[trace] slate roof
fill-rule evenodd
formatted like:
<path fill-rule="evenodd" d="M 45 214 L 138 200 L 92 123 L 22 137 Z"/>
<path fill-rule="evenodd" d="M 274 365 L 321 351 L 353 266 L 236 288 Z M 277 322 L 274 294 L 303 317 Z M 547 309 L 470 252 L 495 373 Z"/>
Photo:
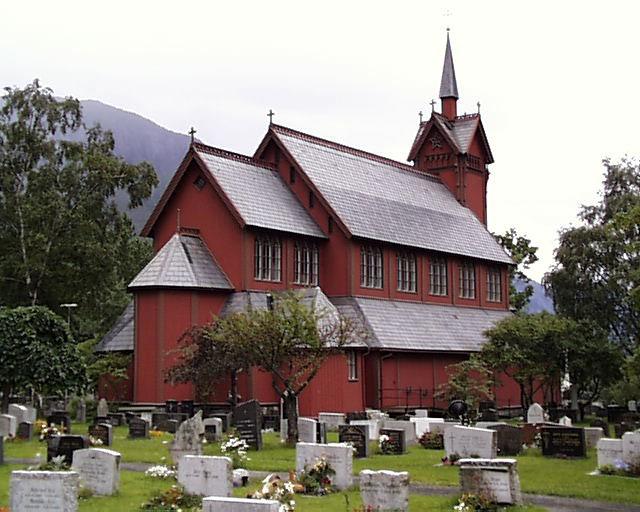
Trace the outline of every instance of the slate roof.
<path fill-rule="evenodd" d="M 322 238 L 327 238 L 274 169 L 254 161 L 251 158 L 208 147 L 202 144 L 194 144 L 194 149 L 219 186 L 247 225 Z"/>
<path fill-rule="evenodd" d="M 510 264 L 512 261 L 474 214 L 459 203 L 439 179 L 418 171 L 408 165 L 324 140 L 273 124 L 270 128 L 336 213 L 352 235 L 359 237 Z"/>
<path fill-rule="evenodd" d="M 123 312 L 116 321 L 111 329 L 94 348 L 94 352 L 101 352 L 134 351 L 134 304 L 132 300 L 126 307 Z"/>
<path fill-rule="evenodd" d="M 174 234 L 171 238 L 133 280 L 129 285 L 129 289 L 133 289 L 149 287 L 166 287 L 209 289 L 234 289 L 231 284 L 212 256 L 210 252 L 202 240 L 196 236 L 181 234 Z"/>
<path fill-rule="evenodd" d="M 459 97 L 458 92 L 457 83 L 453 61 L 449 33 L 447 33 L 447 39 L 445 55 L 439 95 L 440 98 L 446 98 L 451 97 L 456 99 Z"/>
<path fill-rule="evenodd" d="M 432 304 L 353 297 L 332 298 L 333 302 L 341 313 L 361 322 L 362 327 L 370 333 L 367 342 L 371 348 L 407 351 L 467 352 L 478 352 L 486 341 L 483 332 L 502 319 L 512 315 L 508 310 L 493 310 Z"/>

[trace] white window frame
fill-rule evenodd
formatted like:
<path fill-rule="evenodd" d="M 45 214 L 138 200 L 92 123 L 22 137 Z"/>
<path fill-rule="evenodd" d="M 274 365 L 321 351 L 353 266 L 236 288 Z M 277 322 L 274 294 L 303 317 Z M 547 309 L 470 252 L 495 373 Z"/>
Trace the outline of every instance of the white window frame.
<path fill-rule="evenodd" d="M 348 381 L 359 381 L 358 362 L 357 352 L 353 350 L 349 350 L 347 353 L 347 361 Z"/>
<path fill-rule="evenodd" d="M 257 236 L 255 240 L 254 263 L 254 278 L 259 281 L 281 282 L 282 253 L 282 246 L 279 239 L 266 236 Z"/>
<path fill-rule="evenodd" d="M 487 269 L 487 301 L 497 303 L 502 302 L 502 273 L 500 269 L 495 267 L 491 267 Z"/>
<path fill-rule="evenodd" d="M 429 262 L 429 291 L 430 295 L 439 296 L 448 296 L 448 263 L 446 258 L 442 257 L 432 257 Z"/>
<path fill-rule="evenodd" d="M 311 286 L 317 286 L 319 282 L 319 251 L 316 243 L 304 242 L 295 242 L 294 249 L 294 283 L 297 284 Z"/>
<path fill-rule="evenodd" d="M 476 280 L 475 265 L 470 262 L 465 262 L 459 265 L 459 297 L 465 299 L 476 299 Z"/>
<path fill-rule="evenodd" d="M 383 289 L 384 285 L 383 258 L 382 250 L 378 247 L 372 246 L 368 246 L 362 245 L 361 250 L 360 285 L 364 288 Z"/>
<path fill-rule="evenodd" d="M 415 254 L 408 252 L 397 252 L 397 290 L 402 292 L 415 293 L 417 292 L 417 258 Z"/>

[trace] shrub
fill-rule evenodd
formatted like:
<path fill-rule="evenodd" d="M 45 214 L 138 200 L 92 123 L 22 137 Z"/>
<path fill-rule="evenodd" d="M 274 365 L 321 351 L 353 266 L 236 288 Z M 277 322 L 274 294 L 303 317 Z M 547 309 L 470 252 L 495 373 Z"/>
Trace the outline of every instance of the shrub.
<path fill-rule="evenodd" d="M 300 483 L 304 488 L 305 494 L 324 495 L 334 491 L 331 478 L 335 473 L 325 457 L 320 457 L 311 467 L 306 466 L 300 477 Z"/>
<path fill-rule="evenodd" d="M 443 435 L 439 433 L 433 432 L 426 432 L 419 438 L 419 443 L 426 449 L 443 449 L 444 447 Z"/>
<path fill-rule="evenodd" d="M 453 507 L 453 510 L 457 512 L 496 512 L 499 510 L 498 506 L 490 497 L 483 495 L 478 495 L 469 493 L 467 494 L 463 494 L 459 499 L 458 504 Z"/>
<path fill-rule="evenodd" d="M 178 485 L 172 485 L 171 488 L 163 492 L 159 492 L 154 495 L 146 502 L 141 505 L 141 510 L 150 510 L 154 512 L 174 512 L 180 508 L 183 512 L 199 510 L 202 504 L 202 497 L 186 494 L 183 487 Z"/>

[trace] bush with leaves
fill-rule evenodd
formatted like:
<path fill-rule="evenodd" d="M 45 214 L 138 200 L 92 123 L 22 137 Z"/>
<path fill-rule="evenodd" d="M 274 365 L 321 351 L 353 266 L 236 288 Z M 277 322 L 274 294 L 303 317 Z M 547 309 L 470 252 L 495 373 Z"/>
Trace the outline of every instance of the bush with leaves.
<path fill-rule="evenodd" d="M 158 492 L 154 495 L 146 502 L 141 505 L 141 510 L 149 510 L 155 512 L 175 512 L 178 510 L 185 512 L 195 512 L 199 511 L 202 505 L 202 496 L 188 495 L 181 485 L 173 485 L 167 490 Z"/>
<path fill-rule="evenodd" d="M 444 445 L 443 434 L 436 432 L 426 432 L 420 437 L 419 441 L 420 445 L 427 449 L 432 449 L 439 450 L 444 449 Z"/>

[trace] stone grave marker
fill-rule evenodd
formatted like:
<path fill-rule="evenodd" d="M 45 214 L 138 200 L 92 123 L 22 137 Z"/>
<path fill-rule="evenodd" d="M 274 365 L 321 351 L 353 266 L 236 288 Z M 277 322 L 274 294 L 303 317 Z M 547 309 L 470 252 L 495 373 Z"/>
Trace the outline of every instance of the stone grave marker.
<path fill-rule="evenodd" d="M 415 417 L 418 418 L 427 418 L 428 416 L 428 410 L 426 409 L 416 409 L 415 412 Z"/>
<path fill-rule="evenodd" d="M 610 435 L 609 430 L 609 424 L 604 420 L 600 418 L 596 418 L 596 419 L 590 422 L 590 427 L 597 427 L 602 428 L 605 437 L 607 437 Z"/>
<path fill-rule="evenodd" d="M 193 417 L 195 413 L 195 405 L 193 400 L 183 400 L 179 403 L 178 407 L 178 411 L 176 412 L 182 413 L 187 415 L 187 417 Z"/>
<path fill-rule="evenodd" d="M 96 495 L 109 496 L 118 492 L 120 479 L 120 468 L 121 454 L 115 451 L 101 448 L 77 449 L 73 454 L 72 470 L 76 471 L 80 476 L 81 484 L 89 489 Z"/>
<path fill-rule="evenodd" d="M 79 476 L 77 472 L 71 471 L 62 472 L 44 471 L 12 471 L 10 479 L 10 510 L 17 512 L 76 512 L 78 508 L 78 502 Z"/>
<path fill-rule="evenodd" d="M 221 440 L 223 435 L 223 421 L 219 418 L 207 418 L 203 420 L 204 428 L 204 436 L 208 443 L 212 443 L 217 442 Z"/>
<path fill-rule="evenodd" d="M 168 418 L 161 421 L 157 426 L 157 430 L 174 434 L 177 433 L 180 426 L 180 422 L 175 419 L 170 419 Z"/>
<path fill-rule="evenodd" d="M 389 440 L 388 441 L 390 449 L 386 454 L 401 454 L 405 453 L 407 449 L 406 432 L 404 429 L 400 429 L 382 428 L 380 431 L 380 436 L 384 435 L 388 436 Z"/>
<path fill-rule="evenodd" d="M 540 429 L 542 440 L 542 454 L 545 456 L 555 456 L 560 455 L 570 457 L 586 457 L 586 451 L 585 433 L 582 428 L 578 428 L 557 426 L 557 427 L 546 425 Z"/>
<path fill-rule="evenodd" d="M 622 415 L 626 412 L 626 408 L 622 406 L 616 405 L 607 405 L 607 421 L 610 423 L 619 423 L 622 419 Z"/>
<path fill-rule="evenodd" d="M 177 412 L 179 413 L 168 413 L 168 418 L 171 419 L 178 421 L 178 425 L 184 421 L 185 421 L 190 417 L 186 415 L 188 414 Z"/>
<path fill-rule="evenodd" d="M 149 438 L 149 422 L 144 419 L 140 417 L 134 416 L 129 421 L 129 431 L 128 438 L 143 439 Z"/>
<path fill-rule="evenodd" d="M 18 424 L 23 422 L 28 421 L 27 416 L 27 410 L 25 406 L 18 404 L 12 403 L 14 404 L 9 404 L 8 409 L 8 414 L 14 416 Z"/>
<path fill-rule="evenodd" d="M 152 428 L 156 428 L 156 429 L 160 430 L 160 425 L 164 423 L 165 421 L 169 419 L 169 417 L 167 413 L 161 412 L 155 412 L 157 413 L 152 413 L 152 417 L 151 422 Z"/>
<path fill-rule="evenodd" d="M 533 403 L 529 408 L 527 414 L 527 423 L 534 424 L 540 423 L 544 423 L 545 421 L 543 408 L 537 403 Z"/>
<path fill-rule="evenodd" d="M 215 412 L 209 415 L 211 417 L 216 417 L 221 419 L 223 423 L 223 432 L 227 432 L 232 426 L 233 415 L 231 412 L 227 412 L 221 411 L 223 412 Z"/>
<path fill-rule="evenodd" d="M 613 466 L 618 461 L 622 460 L 623 446 L 621 439 L 601 438 L 597 443 L 597 467 L 608 466 Z"/>
<path fill-rule="evenodd" d="M 24 405 L 26 411 L 25 416 L 25 421 L 32 422 L 34 425 L 37 419 L 37 410 L 36 408 L 29 405 Z"/>
<path fill-rule="evenodd" d="M 410 420 L 414 425 L 416 433 L 416 438 L 419 440 L 425 433 L 429 431 L 430 418 L 426 417 L 411 417 Z"/>
<path fill-rule="evenodd" d="M 84 449 L 89 447 L 89 441 L 87 437 L 75 435 L 62 435 L 58 436 L 55 436 L 47 440 L 47 459 L 48 463 L 52 458 L 63 455 L 65 457 L 64 460 L 67 464 L 71 464 L 73 457 L 73 452 L 80 449 Z"/>
<path fill-rule="evenodd" d="M 497 431 L 497 442 L 498 454 L 499 456 L 512 455 L 518 455 L 522 449 L 523 441 L 523 435 L 522 428 L 507 424 L 495 424 L 487 427 L 488 429 Z"/>
<path fill-rule="evenodd" d="M 300 417 L 297 422 L 298 430 L 298 439 L 300 442 L 313 443 L 317 442 L 317 426 L 318 424 L 316 420 L 311 418 Z"/>
<path fill-rule="evenodd" d="M 64 433 L 69 434 L 71 433 L 71 421 L 70 417 L 68 413 L 64 411 L 53 411 L 47 418 L 47 425 L 55 424 L 58 428 L 62 427 L 64 429 Z"/>
<path fill-rule="evenodd" d="M 0 414 L 0 437 L 15 437 L 17 432 L 17 422 L 15 417 L 11 415 L 5 414 Z"/>
<path fill-rule="evenodd" d="M 326 428 L 331 431 L 337 431 L 340 425 L 345 424 L 346 420 L 346 415 L 342 413 L 320 412 L 318 416 L 318 421 L 326 424 Z"/>
<path fill-rule="evenodd" d="M 108 417 L 109 411 L 107 400 L 105 398 L 101 398 L 98 403 L 97 407 L 96 416 L 99 417 L 103 418 L 104 417 Z"/>
<path fill-rule="evenodd" d="M 353 449 L 348 445 L 341 443 L 318 444 L 314 443 L 296 443 L 296 470 L 298 477 L 306 467 L 315 464 L 318 459 L 325 457 L 330 466 L 336 472 L 332 479 L 332 484 L 339 490 L 344 490 L 353 486 L 353 477 L 352 473 L 353 465 Z"/>
<path fill-rule="evenodd" d="M 400 420 L 392 420 L 386 419 L 383 423 L 384 429 L 403 429 L 405 432 L 405 436 L 406 442 L 408 446 L 415 445 L 417 442 L 416 431 L 416 427 L 414 423 L 410 421 Z"/>
<path fill-rule="evenodd" d="M 231 496 L 233 490 L 232 463 L 231 459 L 227 457 L 207 456 L 198 456 L 186 455 L 182 459 L 178 469 L 178 482 L 185 487 L 185 490 L 190 494 L 206 496 Z"/>
<path fill-rule="evenodd" d="M 369 430 L 367 426 L 349 424 L 347 425 L 339 425 L 339 443 L 348 443 L 352 445 L 355 451 L 354 456 L 358 458 L 365 458 L 369 456 Z"/>
<path fill-rule="evenodd" d="M 273 500 L 263 500 L 243 498 L 223 497 L 207 497 L 203 499 L 203 512 L 277 512 L 281 509 L 279 501 Z"/>
<path fill-rule="evenodd" d="M 571 427 L 572 425 L 572 421 L 568 416 L 564 416 L 560 418 L 558 422 L 560 425 L 565 426 Z"/>
<path fill-rule="evenodd" d="M 624 422 L 620 423 L 618 423 L 614 424 L 614 430 L 616 438 L 620 438 L 621 439 L 624 434 L 625 433 L 634 431 L 634 425 Z"/>
<path fill-rule="evenodd" d="M 349 424 L 350 423 L 355 420 L 357 421 L 360 420 L 366 420 L 370 419 L 368 413 L 365 411 L 357 411 L 355 412 L 350 412 L 346 413 L 346 420 Z"/>
<path fill-rule="evenodd" d="M 488 494 L 494 502 L 502 504 L 520 504 L 522 500 L 516 459 L 484 459 L 464 458 L 459 461 L 460 473 L 460 483 L 462 493 L 481 494 Z"/>
<path fill-rule="evenodd" d="M 319 444 L 326 444 L 327 442 L 327 427 L 325 423 L 323 422 L 319 422 L 318 420 L 316 431 L 316 438 L 315 442 Z"/>
<path fill-rule="evenodd" d="M 624 462 L 629 464 L 634 463 L 638 463 L 640 460 L 640 432 L 628 432 L 622 435 L 622 458 Z"/>
<path fill-rule="evenodd" d="M 34 426 L 31 422 L 24 421 L 18 424 L 16 436 L 18 439 L 27 440 L 31 440 L 33 436 Z"/>
<path fill-rule="evenodd" d="M 380 471 L 362 470 L 359 475 L 359 484 L 361 497 L 365 508 L 370 507 L 374 510 L 401 512 L 407 512 L 409 509 L 409 472 L 397 472 L 385 470 Z"/>
<path fill-rule="evenodd" d="M 176 400 L 170 399 L 172 400 L 166 400 L 165 403 L 165 412 L 168 413 L 177 413 L 179 412 L 178 407 L 178 401 Z"/>
<path fill-rule="evenodd" d="M 354 425 L 367 426 L 369 433 L 369 439 L 373 441 L 377 441 L 379 439 L 380 425 L 381 422 L 378 420 L 351 420 L 349 424 Z"/>
<path fill-rule="evenodd" d="M 126 421 L 126 418 L 124 413 L 109 413 L 107 416 L 109 420 L 109 422 L 112 426 L 116 427 L 125 425 Z"/>
<path fill-rule="evenodd" d="M 288 435 L 288 420 L 286 419 L 280 419 L 280 438 L 281 440 L 286 442 Z"/>
<path fill-rule="evenodd" d="M 96 439 L 100 440 L 103 446 L 111 446 L 113 443 L 113 428 L 111 424 L 105 423 L 99 423 L 90 426 L 88 430 L 89 435 Z"/>
<path fill-rule="evenodd" d="M 76 415 L 76 421 L 81 423 L 85 423 L 87 418 L 86 409 L 86 404 L 84 400 L 85 399 L 81 399 L 78 404 L 77 406 Z"/>
<path fill-rule="evenodd" d="M 602 428 L 596 427 L 584 427 L 586 445 L 587 449 L 596 448 L 597 444 L 600 439 L 604 437 L 604 432 Z"/>
<path fill-rule="evenodd" d="M 637 412 L 637 404 L 636 400 L 631 400 L 627 402 L 627 407 L 630 412 Z M 10 414 L 12 413 L 10 412 L 9 412 Z"/>
<path fill-rule="evenodd" d="M 489 429 L 482 429 L 473 427 L 455 426 L 446 431 L 444 435 L 444 446 L 447 457 L 456 454 L 461 458 L 476 457 L 486 459 L 494 459 L 497 455 L 497 432 Z"/>
<path fill-rule="evenodd" d="M 179 427 L 177 431 L 171 448 L 171 452 L 174 463 L 179 467 L 181 458 L 187 455 L 202 455 L 202 446 L 200 440 L 198 416 L 202 414 L 200 410 L 194 417 L 183 422 Z"/>
<path fill-rule="evenodd" d="M 278 415 L 270 414 L 266 415 L 263 415 L 263 419 L 262 430 L 269 430 L 278 431 L 280 427 L 280 419 Z"/>
<path fill-rule="evenodd" d="M 235 426 L 241 439 L 245 440 L 249 446 L 258 450 L 262 450 L 262 435 L 261 431 L 262 419 L 262 410 L 260 404 L 257 400 L 249 400 L 238 405 L 234 410 L 234 416 Z"/>

